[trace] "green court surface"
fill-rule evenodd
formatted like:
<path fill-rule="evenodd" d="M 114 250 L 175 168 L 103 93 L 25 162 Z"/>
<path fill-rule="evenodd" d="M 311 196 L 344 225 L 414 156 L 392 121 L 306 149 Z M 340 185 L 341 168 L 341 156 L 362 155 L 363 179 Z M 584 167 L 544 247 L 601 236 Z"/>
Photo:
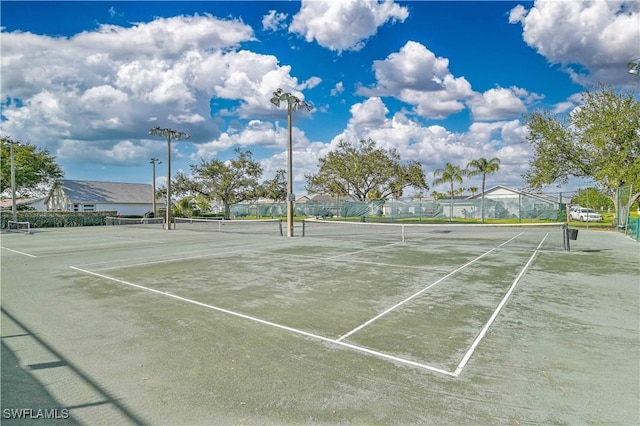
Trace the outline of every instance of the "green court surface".
<path fill-rule="evenodd" d="M 157 227 L 108 226 L 64 229 L 36 229 L 29 235 L 3 232 L 1 239 L 2 422 L 8 424 L 490 424 L 640 424 L 640 244 L 618 234 L 581 230 L 568 253 L 554 235 L 536 232 L 530 241 L 497 233 L 457 235 L 448 230 L 436 239 L 408 232 L 404 241 L 394 237 L 358 238 L 343 230 L 328 238 L 308 234 L 304 238 L 181 229 L 167 231 Z"/>

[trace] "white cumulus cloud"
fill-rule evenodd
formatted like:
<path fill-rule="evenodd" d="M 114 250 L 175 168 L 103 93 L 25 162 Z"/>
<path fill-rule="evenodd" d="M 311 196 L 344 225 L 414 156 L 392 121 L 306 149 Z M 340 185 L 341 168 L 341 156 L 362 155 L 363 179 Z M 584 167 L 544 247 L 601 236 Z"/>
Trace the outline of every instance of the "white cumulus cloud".
<path fill-rule="evenodd" d="M 132 156 L 123 156 L 120 152 L 134 145 L 141 149 L 130 149 L 132 154 L 142 163 L 150 151 L 143 146 L 148 129 L 156 125 L 168 126 L 190 133 L 195 144 L 218 140 L 220 122 L 212 119 L 211 115 L 224 115 L 225 110 L 241 118 L 282 114 L 267 102 L 274 88 L 281 87 L 303 97 L 301 90 L 319 85 L 322 79 L 312 76 L 302 83 L 290 74 L 291 66 L 279 65 L 277 57 L 239 49 L 242 43 L 255 40 L 252 28 L 237 19 L 221 19 L 208 14 L 155 19 L 147 23 L 136 23 L 128 27 L 104 25 L 93 31 L 86 31 L 70 37 L 55 37 L 15 31 L 11 32 L 2 31 L 1 44 L 2 54 L 0 90 L 4 97 L 2 131 L 17 139 L 28 140 L 47 148 L 62 159 L 76 159 L 69 149 L 84 144 L 85 160 L 99 163 L 132 162 Z M 211 98 L 225 103 L 220 111 L 212 111 Z"/>
<path fill-rule="evenodd" d="M 397 4 L 391 0 L 344 0 L 340 1 L 326 0 L 303 0 L 300 11 L 294 16 L 289 28 L 290 32 L 300 34 L 309 42 L 315 41 L 322 47 L 339 52 L 351 50 L 356 51 L 362 48 L 366 40 L 375 34 L 378 28 L 388 22 L 404 21 L 409 15 L 408 9 Z"/>
<path fill-rule="evenodd" d="M 288 16 L 286 13 L 279 13 L 275 10 L 270 10 L 267 14 L 263 16 L 262 21 L 262 26 L 264 30 L 271 31 L 276 31 L 281 30 L 286 28 L 286 20 Z"/>
<path fill-rule="evenodd" d="M 524 41 L 551 62 L 559 64 L 570 74 L 573 80 L 581 84 L 593 84 L 599 81 L 615 84 L 632 84 L 625 72 L 628 61 L 640 56 L 640 2 L 633 0 L 621 1 L 585 0 L 536 0 L 533 6 L 528 10 L 521 4 L 512 9 L 509 16 L 509 23 L 522 24 Z"/>
<path fill-rule="evenodd" d="M 444 118 L 465 109 L 464 100 L 472 96 L 473 92 L 469 83 L 464 77 L 454 77 L 448 69 L 449 59 L 438 57 L 423 45 L 414 41 L 409 41 L 397 52 L 392 53 L 383 60 L 374 61 L 373 68 L 376 78 L 376 84 L 372 87 L 360 87 L 357 93 L 367 96 L 392 96 L 414 106 L 415 112 L 424 117 L 431 118 Z"/>

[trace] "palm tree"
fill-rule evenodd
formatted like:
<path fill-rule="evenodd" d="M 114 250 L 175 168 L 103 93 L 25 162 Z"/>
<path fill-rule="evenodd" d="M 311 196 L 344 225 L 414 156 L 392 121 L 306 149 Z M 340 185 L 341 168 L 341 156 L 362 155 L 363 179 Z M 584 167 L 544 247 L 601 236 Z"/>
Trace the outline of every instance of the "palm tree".
<path fill-rule="evenodd" d="M 211 205 L 209 200 L 205 197 L 201 195 L 198 195 L 193 199 L 192 206 L 195 205 L 195 209 L 201 214 L 209 213 L 211 210 Z"/>
<path fill-rule="evenodd" d="M 484 223 L 485 218 L 484 203 L 485 183 L 487 174 L 495 173 L 499 170 L 500 164 L 500 160 L 497 158 L 493 158 L 489 160 L 485 158 L 478 158 L 480 159 L 473 160 L 467 164 L 468 174 L 470 176 L 482 175 L 481 202 L 481 222 Z"/>
<path fill-rule="evenodd" d="M 192 197 L 184 197 L 177 202 L 172 208 L 172 212 L 175 217 L 189 217 L 193 216 L 193 211 L 194 203 Z"/>
<path fill-rule="evenodd" d="M 434 171 L 434 177 L 436 177 L 433 183 L 435 187 L 435 185 L 439 185 L 445 183 L 450 183 L 450 222 L 453 217 L 453 207 L 454 185 L 455 182 L 462 183 L 463 181 L 463 177 L 466 173 L 466 170 L 462 170 L 459 166 L 455 166 L 450 163 L 446 163 L 444 169 L 438 169 Z"/>

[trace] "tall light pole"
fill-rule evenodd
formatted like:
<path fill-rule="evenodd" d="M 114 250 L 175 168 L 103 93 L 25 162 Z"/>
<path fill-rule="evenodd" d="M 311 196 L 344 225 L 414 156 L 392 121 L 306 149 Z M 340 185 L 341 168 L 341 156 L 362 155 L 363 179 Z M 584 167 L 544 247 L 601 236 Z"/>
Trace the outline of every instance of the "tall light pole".
<path fill-rule="evenodd" d="M 152 179 L 153 191 L 152 206 L 152 210 L 155 217 L 156 211 L 156 175 L 155 170 L 156 164 L 160 164 L 163 162 L 158 159 L 158 158 L 153 157 L 149 160 L 152 165 Z"/>
<path fill-rule="evenodd" d="M 178 141 L 185 139 L 189 139 L 190 135 L 184 132 L 175 130 L 170 128 L 162 128 L 158 126 L 150 129 L 149 134 L 153 136 L 166 136 L 168 144 L 167 159 L 167 191 L 166 198 L 167 196 L 166 219 L 166 229 L 169 230 L 171 229 L 171 156 L 171 143 L 172 139 Z"/>
<path fill-rule="evenodd" d="M 293 237 L 293 204 L 295 200 L 295 194 L 293 193 L 292 150 L 292 112 L 302 108 L 312 111 L 313 106 L 293 95 L 278 88 L 274 93 L 270 101 L 277 107 L 280 107 L 280 103 L 285 101 L 287 105 L 288 128 L 287 171 L 287 237 Z"/>

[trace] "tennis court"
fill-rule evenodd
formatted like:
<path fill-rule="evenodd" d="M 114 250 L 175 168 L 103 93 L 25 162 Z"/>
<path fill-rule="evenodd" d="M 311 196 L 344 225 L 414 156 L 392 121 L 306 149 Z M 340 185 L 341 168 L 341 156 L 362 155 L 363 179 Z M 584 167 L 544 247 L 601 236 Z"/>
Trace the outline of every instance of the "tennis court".
<path fill-rule="evenodd" d="M 259 224 L 185 221 L 169 232 L 161 224 L 147 223 L 82 228 L 33 230 L 32 235 L 2 234 L 2 408 L 68 409 L 71 419 L 81 423 L 214 424 L 225 423 L 269 424 L 332 423 L 398 424 L 509 423 L 636 423 L 640 418 L 639 245 L 621 235 L 582 231 L 569 252 L 563 250 L 563 230 L 556 226 L 499 227 L 342 225 L 312 221 L 296 224 L 296 238 L 281 237 L 282 223 L 268 220 Z M 26 386 L 38 391 L 13 392 Z"/>

